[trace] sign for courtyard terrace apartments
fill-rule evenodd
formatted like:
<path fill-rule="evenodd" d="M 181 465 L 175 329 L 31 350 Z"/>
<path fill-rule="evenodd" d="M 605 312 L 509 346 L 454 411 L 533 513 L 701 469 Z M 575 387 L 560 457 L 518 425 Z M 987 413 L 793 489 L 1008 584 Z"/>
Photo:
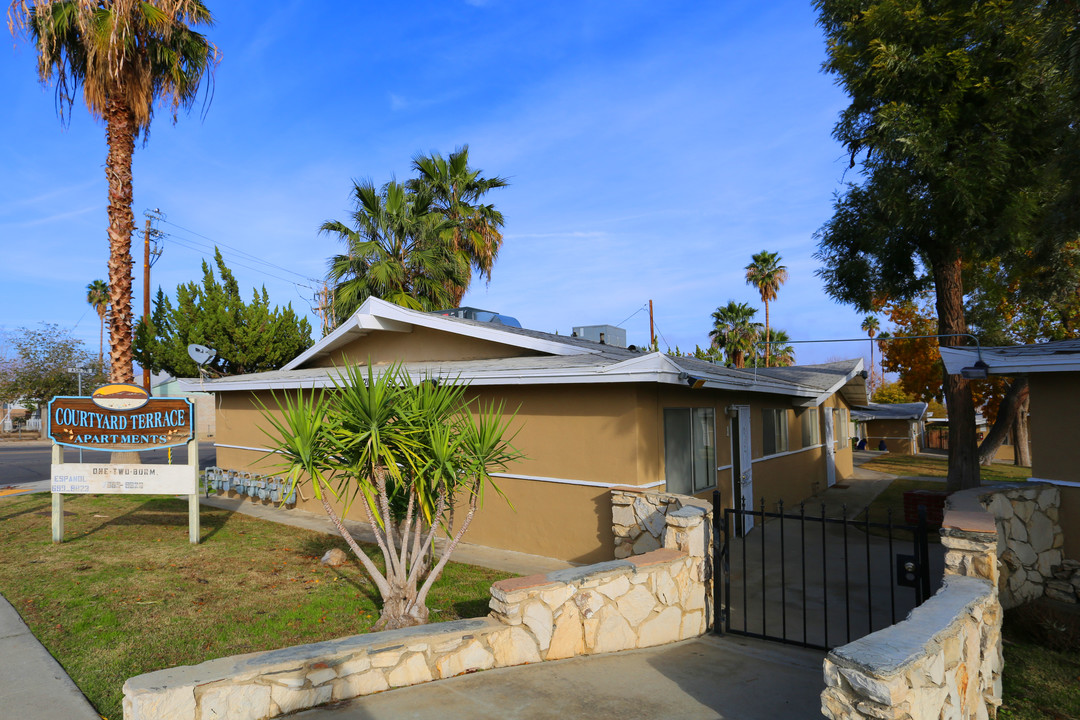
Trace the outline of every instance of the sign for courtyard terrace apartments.
<path fill-rule="evenodd" d="M 49 438 L 59 445 L 78 448 L 128 452 L 179 446 L 192 441 L 194 424 L 192 402 L 184 398 L 152 398 L 140 387 L 127 384 L 110 384 L 97 389 L 91 397 L 56 397 L 48 404 Z M 98 493 L 187 494 L 195 492 L 197 471 L 191 465 L 177 465 L 54 463 L 52 469 L 52 492 L 57 493 Z"/>

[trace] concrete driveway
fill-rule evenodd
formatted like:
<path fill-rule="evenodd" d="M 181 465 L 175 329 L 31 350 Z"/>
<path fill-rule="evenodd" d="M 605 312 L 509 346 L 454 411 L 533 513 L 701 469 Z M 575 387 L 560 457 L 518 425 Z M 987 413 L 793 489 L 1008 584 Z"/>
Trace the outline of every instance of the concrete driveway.
<path fill-rule="evenodd" d="M 492 670 L 411 687 L 397 689 L 291 715 L 294 720 L 445 720 L 453 717 L 474 720 L 530 720 L 580 718 L 622 720 L 676 718 L 688 720 L 724 718 L 743 720 L 821 718 L 819 695 L 824 686 L 822 676 L 823 653 L 758 641 L 707 636 L 698 639 L 661 647 Z"/>

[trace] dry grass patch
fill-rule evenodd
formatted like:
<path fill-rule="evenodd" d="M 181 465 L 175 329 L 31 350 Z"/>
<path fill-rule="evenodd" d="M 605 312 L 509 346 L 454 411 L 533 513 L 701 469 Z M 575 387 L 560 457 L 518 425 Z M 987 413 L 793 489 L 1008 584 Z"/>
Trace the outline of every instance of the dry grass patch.
<path fill-rule="evenodd" d="M 128 677 L 168 667 L 198 663 L 218 657 L 303 644 L 366 632 L 378 618 L 377 594 L 355 562 L 336 569 L 321 566 L 319 559 L 331 546 L 348 550 L 340 538 L 267 522 L 225 510 L 202 507 L 203 544 L 187 543 L 187 500 L 138 496 L 67 496 L 64 544 L 51 543 L 49 494 L 0 499 L 0 590 L 105 718 L 120 718 L 121 686 Z M 486 615 L 490 584 L 510 575 L 451 562 L 430 596 L 433 622 Z"/>

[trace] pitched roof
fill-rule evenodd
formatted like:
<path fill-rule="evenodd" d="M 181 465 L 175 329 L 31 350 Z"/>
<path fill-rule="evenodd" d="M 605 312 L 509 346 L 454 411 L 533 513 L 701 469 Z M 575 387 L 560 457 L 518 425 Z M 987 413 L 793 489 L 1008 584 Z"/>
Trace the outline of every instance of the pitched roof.
<path fill-rule="evenodd" d="M 1006 375 L 1045 372 L 1067 372 L 1080 371 L 1080 339 L 1049 342 L 1012 346 L 985 347 L 980 349 L 969 347 L 940 347 L 939 352 L 948 372 L 952 374 L 959 374 L 962 368 L 973 366 L 979 358 L 989 366 L 989 373 Z"/>
<path fill-rule="evenodd" d="M 905 403 L 887 404 L 871 403 L 864 406 L 857 407 L 852 410 L 852 419 L 861 421 L 878 420 L 921 420 L 925 415 L 928 405 L 924 402 L 916 402 L 912 403 Z"/>
<path fill-rule="evenodd" d="M 862 368 L 862 359 L 824 365 L 752 370 L 739 370 L 692 358 L 672 357 L 658 352 L 646 353 L 579 338 L 410 310 L 375 298 L 368 298 L 345 323 L 279 370 L 206 380 L 181 381 L 191 389 L 214 391 L 332 387 L 339 374 L 334 368 L 306 366 L 315 359 L 322 358 L 372 332 L 406 332 L 417 326 L 535 351 L 541 354 L 491 359 L 413 361 L 402 365 L 415 379 L 437 377 L 460 380 L 477 386 L 494 385 L 647 382 L 682 384 L 691 376 L 705 380 L 704 387 L 780 394 L 800 398 L 798 404 L 815 405 L 853 380 Z"/>

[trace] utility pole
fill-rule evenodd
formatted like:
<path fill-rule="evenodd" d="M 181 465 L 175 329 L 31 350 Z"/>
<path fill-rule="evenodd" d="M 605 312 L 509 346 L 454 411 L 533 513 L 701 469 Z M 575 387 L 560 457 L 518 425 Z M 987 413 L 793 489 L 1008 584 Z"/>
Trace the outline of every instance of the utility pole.
<path fill-rule="evenodd" d="M 156 239 L 162 234 L 151 226 L 154 219 L 163 219 L 164 216 L 158 208 L 144 213 L 146 219 L 144 237 L 144 250 L 143 323 L 147 324 L 150 314 L 150 269 L 162 253 L 162 249 L 157 246 Z M 150 370 L 144 366 L 142 370 L 143 374 L 143 387 L 149 395 L 151 389 L 150 384 Z M 153 253 L 151 250 L 151 237 L 155 239 Z"/>
<path fill-rule="evenodd" d="M 651 298 L 649 301 L 649 309 L 650 331 L 650 348 L 656 347 L 656 339 L 654 327 L 653 312 L 653 302 Z"/>

